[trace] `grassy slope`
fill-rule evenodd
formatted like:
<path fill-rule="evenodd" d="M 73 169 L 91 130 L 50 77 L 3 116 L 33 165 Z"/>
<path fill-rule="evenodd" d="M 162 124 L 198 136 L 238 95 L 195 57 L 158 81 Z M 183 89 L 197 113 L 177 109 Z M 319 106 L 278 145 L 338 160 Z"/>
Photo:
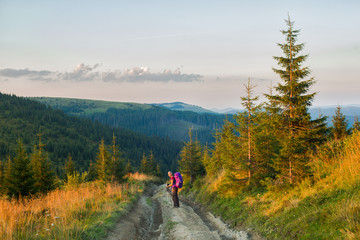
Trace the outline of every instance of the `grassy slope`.
<path fill-rule="evenodd" d="M 88 239 L 101 239 L 106 236 L 108 230 L 114 226 L 118 220 L 120 216 L 127 212 L 134 203 L 144 189 L 145 183 L 154 179 L 141 174 L 134 174 L 127 183 L 121 184 L 105 184 L 98 182 L 94 182 L 71 186 L 65 185 L 63 189 L 57 189 L 45 196 L 39 198 L 27 199 L 21 202 L 2 200 L 0 198 L 0 216 L 1 220 L 0 239 Z"/>
<path fill-rule="evenodd" d="M 35 100 L 51 106 L 58 106 L 69 107 L 79 105 L 79 112 L 71 112 L 71 114 L 78 115 L 90 115 L 94 113 L 104 113 L 110 108 L 124 109 L 143 110 L 154 108 L 153 106 L 147 104 L 129 103 L 119 102 L 115 102 L 96 100 L 77 99 L 69 98 L 59 98 L 39 97 L 34 98 L 30 98 Z"/>
<path fill-rule="evenodd" d="M 207 179 L 198 181 L 193 189 L 187 195 L 208 206 L 215 213 L 230 221 L 233 226 L 250 228 L 261 234 L 267 239 L 360 239 L 360 134 L 358 131 L 341 143 L 329 143 L 321 148 L 318 155 L 314 156 L 311 164 L 314 171 L 313 179 L 308 179 L 293 188 L 283 189 L 270 189 L 264 192 L 242 191 L 236 198 L 227 198 L 219 196 L 216 192 L 216 180 Z"/>

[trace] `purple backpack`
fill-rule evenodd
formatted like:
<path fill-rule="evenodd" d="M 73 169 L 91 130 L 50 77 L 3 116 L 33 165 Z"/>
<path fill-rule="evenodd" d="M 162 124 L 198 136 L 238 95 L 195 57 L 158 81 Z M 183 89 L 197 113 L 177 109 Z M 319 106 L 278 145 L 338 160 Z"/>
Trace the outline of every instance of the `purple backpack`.
<path fill-rule="evenodd" d="M 183 184 L 183 179 L 180 173 L 178 172 L 177 171 L 174 175 L 176 181 L 176 185 L 174 185 L 178 188 L 182 188 Z"/>

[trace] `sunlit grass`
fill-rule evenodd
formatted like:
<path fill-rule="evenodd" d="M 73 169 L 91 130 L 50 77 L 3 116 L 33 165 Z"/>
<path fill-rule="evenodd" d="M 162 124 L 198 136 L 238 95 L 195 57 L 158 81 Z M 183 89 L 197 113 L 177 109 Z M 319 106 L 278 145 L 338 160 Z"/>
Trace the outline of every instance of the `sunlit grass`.
<path fill-rule="evenodd" d="M 54 190 L 45 196 L 29 199 L 23 199 L 19 201 L 9 201 L 5 199 L 0 200 L 0 239 L 95 239 L 105 235 L 106 229 L 110 227 L 116 220 L 115 218 L 120 216 L 124 209 L 143 189 L 144 185 L 141 181 L 152 179 L 144 175 L 134 173 L 126 183 L 120 184 L 105 184 L 97 182 L 86 183 L 73 187 Z"/>
<path fill-rule="evenodd" d="M 192 192 L 196 191 L 196 200 L 207 204 L 213 211 L 229 221 L 234 225 L 240 225 L 250 227 L 266 236 L 267 239 L 360 239 L 360 133 L 356 132 L 339 142 L 329 142 L 319 148 L 317 153 L 312 156 L 310 166 L 312 175 L 301 182 L 293 186 L 278 187 L 274 186 L 268 189 L 256 190 L 245 190 L 232 197 L 221 196 L 218 191 L 222 181 L 223 175 L 206 179 L 198 183 L 202 188 L 194 187 Z M 189 197 L 195 194 L 190 192 Z"/>

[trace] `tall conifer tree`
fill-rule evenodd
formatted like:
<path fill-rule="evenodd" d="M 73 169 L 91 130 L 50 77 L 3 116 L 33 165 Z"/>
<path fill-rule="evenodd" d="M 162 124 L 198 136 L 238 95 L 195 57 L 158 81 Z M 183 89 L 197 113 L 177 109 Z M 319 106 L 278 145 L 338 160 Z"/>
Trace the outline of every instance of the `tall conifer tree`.
<path fill-rule="evenodd" d="M 283 82 L 276 87 L 277 95 L 266 95 L 270 101 L 274 102 L 279 107 L 281 118 L 279 119 L 283 134 L 282 144 L 282 148 L 275 164 L 281 181 L 287 181 L 291 184 L 296 179 L 303 177 L 307 171 L 307 159 L 303 154 L 310 148 L 314 148 L 315 144 L 322 142 L 324 139 L 324 132 L 326 131 L 325 118 L 311 120 L 308 108 L 314 99 L 315 93 L 309 93 L 310 88 L 315 82 L 314 78 L 306 79 L 310 73 L 309 67 L 303 67 L 302 65 L 309 56 L 300 54 L 304 47 L 304 43 L 297 44 L 297 38 L 300 31 L 293 28 L 294 22 L 291 22 L 290 15 L 286 21 L 288 29 L 280 31 L 286 38 L 285 43 L 278 43 L 278 46 L 282 49 L 284 56 L 280 57 L 274 57 L 281 69 L 273 68 L 274 72 L 279 75 Z"/>
<path fill-rule="evenodd" d="M 241 145 L 242 153 L 242 161 L 238 164 L 244 166 L 247 172 L 247 178 L 248 184 L 250 184 L 253 171 L 256 169 L 255 164 L 256 163 L 255 158 L 256 160 L 255 146 L 258 128 L 261 115 L 261 106 L 256 104 L 259 98 L 258 96 L 253 97 L 253 91 L 256 85 L 251 84 L 249 77 L 247 85 L 244 85 L 246 93 L 246 97 L 241 97 L 243 108 L 244 106 L 245 111 L 236 115 L 236 119 L 237 123 L 236 127 Z"/>

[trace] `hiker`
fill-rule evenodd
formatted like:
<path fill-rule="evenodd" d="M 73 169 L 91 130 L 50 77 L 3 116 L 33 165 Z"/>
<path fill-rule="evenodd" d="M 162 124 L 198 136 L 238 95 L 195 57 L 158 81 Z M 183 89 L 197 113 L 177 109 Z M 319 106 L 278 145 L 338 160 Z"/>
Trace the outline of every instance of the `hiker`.
<path fill-rule="evenodd" d="M 171 183 L 167 185 L 167 188 L 172 188 L 171 192 L 174 205 L 174 209 L 175 208 L 181 207 L 179 205 L 178 190 L 178 186 L 177 188 L 176 183 L 175 177 L 174 177 L 172 172 L 170 170 L 168 173 L 169 178 L 170 176 L 171 182 Z"/>

